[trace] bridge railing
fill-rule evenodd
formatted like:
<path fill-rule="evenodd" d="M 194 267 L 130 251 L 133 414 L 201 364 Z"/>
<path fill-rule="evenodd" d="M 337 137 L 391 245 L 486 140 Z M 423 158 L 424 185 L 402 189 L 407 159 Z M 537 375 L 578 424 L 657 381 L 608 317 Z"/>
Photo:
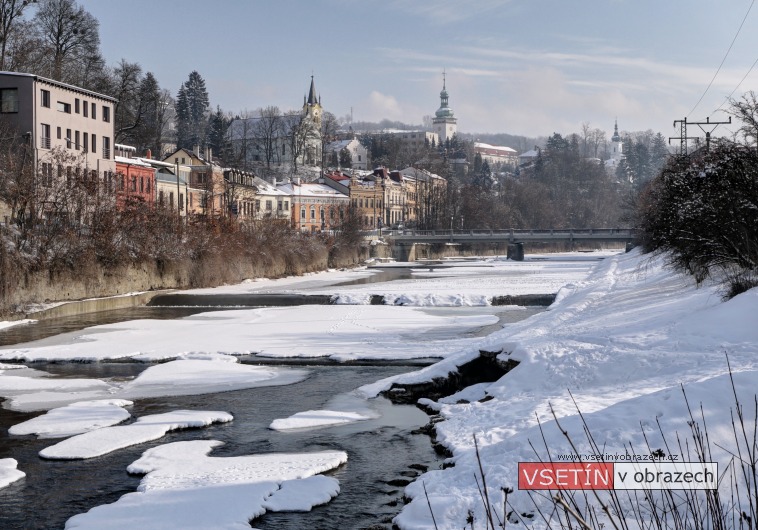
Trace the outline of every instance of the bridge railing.
<path fill-rule="evenodd" d="M 635 229 L 623 228 L 588 228 L 586 229 L 463 229 L 419 230 L 415 229 L 375 230 L 368 231 L 364 234 L 385 237 L 448 237 L 454 236 L 467 237 L 489 237 L 506 236 L 510 238 L 516 238 L 526 236 L 554 236 L 558 237 L 605 236 L 634 237 Z"/>

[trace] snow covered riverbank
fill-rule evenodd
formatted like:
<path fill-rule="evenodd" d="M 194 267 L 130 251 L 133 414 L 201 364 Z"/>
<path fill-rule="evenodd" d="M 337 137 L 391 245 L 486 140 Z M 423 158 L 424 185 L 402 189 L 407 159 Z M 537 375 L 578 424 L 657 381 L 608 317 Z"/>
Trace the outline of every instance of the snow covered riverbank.
<path fill-rule="evenodd" d="M 715 286 L 696 287 L 693 279 L 665 268 L 663 259 L 632 253 L 605 259 L 587 279 L 564 287 L 551 309 L 488 336 L 477 346 L 488 351 L 502 351 L 499 357 L 517 360 L 521 364 L 498 381 L 476 389 L 491 398 L 486 402 L 438 405 L 444 421 L 436 424 L 438 440 L 452 451 L 455 467 L 427 472 L 405 490 L 413 499 L 395 520 L 403 530 L 433 528 L 430 511 L 423 488 L 425 484 L 439 528 L 462 528 L 471 509 L 480 525 L 484 524 L 484 509 L 475 479 L 478 470 L 472 435 L 477 434 L 491 498 L 502 514 L 503 487 L 517 490 L 508 499 L 518 513 L 535 513 L 534 505 L 524 492 L 517 489 L 517 462 L 547 460 L 537 420 L 541 423 L 552 455 L 573 453 L 552 419 L 551 406 L 582 454 L 592 454 L 570 393 L 587 421 L 597 444 L 607 452 L 624 454 L 632 446 L 638 452 L 648 452 L 642 431 L 653 449 L 667 448 L 655 424 L 659 420 L 669 442 L 689 433 L 688 414 L 679 385 L 683 385 L 693 408 L 702 404 L 712 444 L 734 446 L 729 416 L 733 403 L 726 359 L 728 353 L 741 402 L 751 405 L 758 385 L 758 288 L 723 303 Z M 361 388 L 367 396 L 388 389 L 392 382 L 415 382 L 446 374 L 450 366 L 477 354 L 471 349 L 449 356 L 446 360 L 413 373 L 401 375 Z M 714 457 L 726 462 L 729 455 L 715 449 Z M 537 515 L 531 524 L 539 528 L 545 524 Z M 681 460 L 694 460 L 693 455 L 679 455 Z"/>
<path fill-rule="evenodd" d="M 476 434 L 491 496 L 502 518 L 502 487 L 517 487 L 517 462 L 546 460 L 538 418 L 553 456 L 572 452 L 550 416 L 551 406 L 582 454 L 591 454 L 570 391 L 603 451 L 623 454 L 632 445 L 638 453 L 667 447 L 656 427 L 659 422 L 667 436 L 687 435 L 689 415 L 678 385 L 683 384 L 694 409 L 702 403 L 712 443 L 730 446 L 729 410 L 733 403 L 725 354 L 729 355 L 740 400 L 749 405 L 758 386 L 758 289 L 723 303 L 715 286 L 696 287 L 691 278 L 665 268 L 663 258 L 631 254 L 585 254 L 545 256 L 519 263 L 488 259 L 477 262 L 451 262 L 448 269 L 415 270 L 409 278 L 380 284 L 339 284 L 374 272 L 343 272 L 300 279 L 254 282 L 219 290 L 283 291 L 308 293 L 335 292 L 357 303 L 371 293 L 399 297 L 417 307 L 332 305 L 226 311 L 161 322 L 147 320 L 101 326 L 44 341 L 0 350 L 0 358 L 32 360 L 176 360 L 150 367 L 131 381 L 53 378 L 32 369 L 0 365 L 0 394 L 11 399 L 5 405 L 21 410 L 40 410 L 88 400 L 114 400 L 109 409 L 91 419 L 104 436 L 123 427 L 104 427 L 103 416 L 122 414 L 119 403 L 149 396 L 195 394 L 270 384 L 293 384 L 307 376 L 307 370 L 239 365 L 234 356 L 254 352 L 272 357 L 329 357 L 335 360 L 442 357 L 439 363 L 363 386 L 359 392 L 369 398 L 397 383 L 429 381 L 480 355 L 478 350 L 501 351 L 500 359 L 518 361 L 518 366 L 496 382 L 478 384 L 434 405 L 445 420 L 436 424 L 438 441 L 452 451 L 454 467 L 429 471 L 405 489 L 412 500 L 395 519 L 402 530 L 434 528 L 423 487 L 427 489 L 438 528 L 463 529 L 470 509 L 480 527 L 484 526 L 484 510 L 475 479 L 478 468 L 472 437 Z M 172 527 L 184 522 L 157 508 L 164 502 L 190 505 L 213 491 L 229 491 L 233 497 L 260 491 L 261 503 L 230 515 L 229 524 L 242 523 L 253 514 L 278 509 L 308 509 L 337 495 L 340 486 L 330 477 L 305 478 L 342 464 L 344 454 L 334 451 L 323 466 L 318 453 L 303 452 L 291 457 L 308 461 L 292 481 L 275 463 L 260 461 L 272 470 L 240 477 L 240 486 L 199 480 L 184 471 L 197 463 L 211 470 L 247 467 L 248 462 L 206 456 L 214 445 L 176 446 L 178 461 L 161 449 L 145 455 L 157 464 L 131 468 L 147 475 L 139 492 L 71 520 L 70 527 L 97 527 L 106 518 L 119 517 L 127 527 L 134 507 Z M 492 295 L 545 292 L 559 290 L 555 304 L 543 312 L 482 337 L 460 336 L 475 329 L 497 327 L 490 307 L 467 307 Z M 284 433 L 366 423 L 372 415 L 364 410 L 327 403 L 298 409 L 268 420 L 265 425 Z M 515 513 L 535 513 L 534 505 L 522 490 L 508 496 Z M 153 479 L 169 470 L 170 481 L 194 486 L 152 490 Z M 19 480 L 25 468 L 8 459 L 4 463 L 5 482 Z M 57 431 L 54 413 L 29 432 Z M 308 492 L 302 508 L 292 503 L 302 490 Z M 257 470 L 257 453 L 242 456 Z M 714 450 L 714 460 L 727 461 L 724 451 Z M 538 529 L 545 524 L 536 516 L 529 525 Z M 64 446 L 66 457 L 83 455 Z M 290 455 L 281 455 L 286 468 Z M 96 435 L 82 435 L 85 442 Z"/>

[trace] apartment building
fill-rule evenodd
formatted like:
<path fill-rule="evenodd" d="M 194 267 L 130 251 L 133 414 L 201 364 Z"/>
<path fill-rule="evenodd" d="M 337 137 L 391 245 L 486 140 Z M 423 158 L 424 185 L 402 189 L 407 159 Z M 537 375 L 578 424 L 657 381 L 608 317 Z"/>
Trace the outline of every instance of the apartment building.
<path fill-rule="evenodd" d="M 116 170 L 113 149 L 114 128 L 113 119 L 115 98 L 35 75 L 15 72 L 0 72 L 0 117 L 15 127 L 19 135 L 27 142 L 34 157 L 35 166 L 43 177 L 42 182 L 51 183 L 53 178 L 78 174 L 86 180 L 112 180 Z"/>

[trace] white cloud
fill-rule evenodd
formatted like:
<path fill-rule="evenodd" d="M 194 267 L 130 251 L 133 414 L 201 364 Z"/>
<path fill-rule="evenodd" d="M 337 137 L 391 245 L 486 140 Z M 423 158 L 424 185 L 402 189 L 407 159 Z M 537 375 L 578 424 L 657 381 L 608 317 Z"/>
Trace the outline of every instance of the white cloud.
<path fill-rule="evenodd" d="M 424 113 L 422 110 L 400 101 L 395 96 L 381 93 L 381 92 L 374 90 L 369 95 L 367 99 L 359 106 L 360 114 L 355 116 L 355 120 L 380 121 L 384 119 L 405 121 L 407 123 L 420 123 L 422 117 Z"/>

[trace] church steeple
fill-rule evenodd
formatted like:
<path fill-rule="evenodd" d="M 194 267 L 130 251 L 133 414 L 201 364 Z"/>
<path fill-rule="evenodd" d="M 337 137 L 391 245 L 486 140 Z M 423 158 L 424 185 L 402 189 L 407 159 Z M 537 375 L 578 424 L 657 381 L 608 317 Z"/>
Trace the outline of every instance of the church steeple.
<path fill-rule="evenodd" d="M 617 119 L 615 121 L 614 130 L 614 134 L 611 139 L 612 142 L 621 142 L 621 140 L 620 136 L 618 132 L 618 128 Z"/>
<path fill-rule="evenodd" d="M 312 74 L 311 79 L 310 89 L 309 92 L 307 102 L 308 105 L 314 105 L 319 104 L 319 102 L 316 93 L 315 86 L 314 77 Z"/>
<path fill-rule="evenodd" d="M 453 118 L 453 111 L 448 105 L 448 101 L 449 97 L 448 93 L 446 89 L 446 74 L 443 69 L 443 88 L 440 94 L 440 108 L 435 112 L 436 116 L 440 118 L 446 117 Z"/>
<path fill-rule="evenodd" d="M 443 87 L 440 93 L 440 106 L 433 119 L 433 129 L 437 134 L 441 143 L 455 135 L 457 127 L 457 120 L 454 116 L 453 110 L 448 106 L 448 93 L 446 89 L 446 73 L 443 69 Z"/>

